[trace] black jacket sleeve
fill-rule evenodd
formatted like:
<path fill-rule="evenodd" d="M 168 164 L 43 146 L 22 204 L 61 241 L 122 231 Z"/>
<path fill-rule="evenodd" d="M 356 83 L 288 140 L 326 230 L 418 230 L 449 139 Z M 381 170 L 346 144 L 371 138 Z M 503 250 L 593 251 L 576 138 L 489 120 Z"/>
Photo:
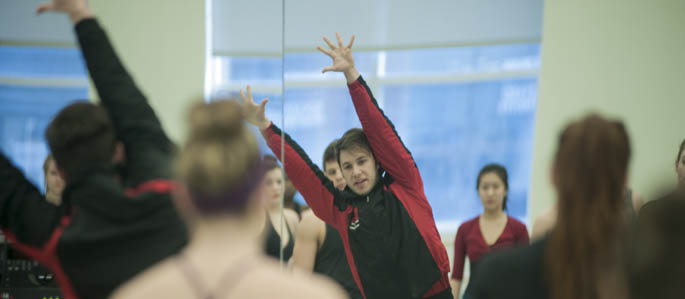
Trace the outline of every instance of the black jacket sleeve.
<path fill-rule="evenodd" d="M 0 152 L 0 227 L 8 238 L 10 234 L 18 241 L 30 246 L 39 247 L 46 243 L 59 222 L 61 208 L 46 202 L 43 196 L 37 188 L 25 178 L 23 174 Z"/>
<path fill-rule="evenodd" d="M 108 112 L 114 124 L 118 138 L 124 143 L 126 150 L 126 184 L 134 186 L 156 178 L 169 178 L 171 174 L 170 167 L 170 159 L 174 146 L 165 133 L 159 120 L 145 97 L 119 59 L 106 34 L 95 19 L 85 19 L 75 26 L 76 34 L 90 75 L 96 88 L 102 104 Z"/>

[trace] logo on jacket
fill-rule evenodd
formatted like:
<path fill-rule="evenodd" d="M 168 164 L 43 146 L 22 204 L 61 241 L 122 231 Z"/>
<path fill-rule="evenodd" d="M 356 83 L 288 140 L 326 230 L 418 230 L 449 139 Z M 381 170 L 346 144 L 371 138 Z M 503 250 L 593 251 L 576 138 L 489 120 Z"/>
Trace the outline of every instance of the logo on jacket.
<path fill-rule="evenodd" d="M 350 223 L 349 228 L 349 229 L 354 230 L 356 230 L 360 225 L 359 219 L 356 219 Z"/>

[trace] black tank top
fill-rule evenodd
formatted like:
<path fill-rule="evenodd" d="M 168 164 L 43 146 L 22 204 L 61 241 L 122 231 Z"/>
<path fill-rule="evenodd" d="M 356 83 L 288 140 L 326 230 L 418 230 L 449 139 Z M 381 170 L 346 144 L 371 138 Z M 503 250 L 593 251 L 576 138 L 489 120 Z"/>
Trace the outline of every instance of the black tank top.
<path fill-rule="evenodd" d="M 266 227 L 267 231 L 265 235 L 266 238 L 265 243 L 265 253 L 269 256 L 273 257 L 276 259 L 280 259 L 281 238 L 275 230 L 267 214 L 267 223 Z M 289 237 L 289 240 L 284 249 L 283 255 L 284 261 L 288 261 L 293 254 L 294 244 L 294 239 L 288 224 L 284 222 L 284 226 L 286 227 Z"/>
<path fill-rule="evenodd" d="M 346 291 L 351 299 L 363 298 L 355 282 L 350 270 L 346 257 L 342 240 L 338 231 L 333 227 L 325 223 L 326 227 L 325 238 L 316 255 L 314 267 L 313 271 L 327 276 L 338 282 Z"/>

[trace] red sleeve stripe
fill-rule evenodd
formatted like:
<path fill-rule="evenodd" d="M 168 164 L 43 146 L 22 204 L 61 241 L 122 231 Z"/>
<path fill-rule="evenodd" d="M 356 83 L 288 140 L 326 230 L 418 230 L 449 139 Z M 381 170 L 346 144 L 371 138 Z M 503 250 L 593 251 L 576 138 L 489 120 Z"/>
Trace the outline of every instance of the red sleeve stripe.
<path fill-rule="evenodd" d="M 125 194 L 130 197 L 135 197 L 143 193 L 149 192 L 158 193 L 169 193 L 173 190 L 177 188 L 176 182 L 166 179 L 155 179 L 143 183 L 135 187 L 126 189 Z"/>

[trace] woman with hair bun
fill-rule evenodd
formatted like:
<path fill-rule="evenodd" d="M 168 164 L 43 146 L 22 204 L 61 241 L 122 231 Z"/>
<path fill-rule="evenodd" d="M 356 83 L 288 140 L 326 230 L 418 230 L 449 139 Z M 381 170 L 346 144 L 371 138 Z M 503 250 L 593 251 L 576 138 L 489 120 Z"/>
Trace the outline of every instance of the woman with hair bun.
<path fill-rule="evenodd" d="M 265 221 L 261 187 L 267 170 L 262 162 L 255 137 L 245 125 L 240 106 L 233 101 L 218 101 L 207 104 L 198 104 L 190 110 L 190 135 L 179 156 L 176 164 L 180 187 L 176 194 L 177 206 L 188 221 L 192 231 L 191 243 L 181 253 L 158 264 L 130 282 L 115 293 L 114 298 L 346 298 L 341 289 L 325 279 L 308 275 L 288 274 L 282 273 L 278 264 L 263 254 L 261 232 Z"/>

